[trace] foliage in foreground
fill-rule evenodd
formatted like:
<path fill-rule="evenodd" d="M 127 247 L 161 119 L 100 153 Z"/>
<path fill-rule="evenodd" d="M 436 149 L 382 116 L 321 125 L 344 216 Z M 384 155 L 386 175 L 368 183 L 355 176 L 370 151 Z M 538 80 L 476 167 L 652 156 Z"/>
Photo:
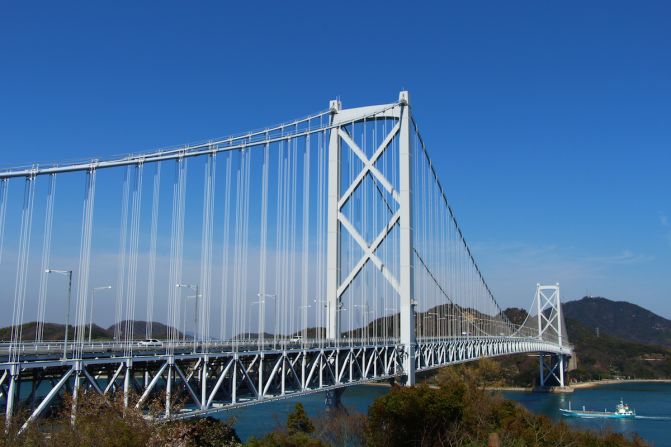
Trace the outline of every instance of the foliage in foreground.
<path fill-rule="evenodd" d="M 289 415 L 286 427 L 279 428 L 260 439 L 250 439 L 249 446 L 256 447 L 285 446 L 324 446 L 328 445 L 347 446 L 365 445 L 377 447 L 414 446 L 455 446 L 465 447 L 486 446 L 493 433 L 503 447 L 642 447 L 647 445 L 639 438 L 628 439 L 620 434 L 575 431 L 563 423 L 556 423 L 544 416 L 534 415 L 516 403 L 491 394 L 484 388 L 499 376 L 500 368 L 494 362 L 484 361 L 476 367 L 452 367 L 441 370 L 432 386 L 422 385 L 410 388 L 394 386 L 388 394 L 377 399 L 370 407 L 367 416 L 330 413 L 313 421 L 306 416 L 302 405 L 297 404 L 295 411 Z"/>
<path fill-rule="evenodd" d="M 42 447 L 59 447 L 63 446 L 82 447 L 88 446 L 111 447 L 143 447 L 176 446 L 180 447 L 213 446 L 238 446 L 242 444 L 230 424 L 211 418 L 184 421 L 156 422 L 146 419 L 141 411 L 135 410 L 133 406 L 124 409 L 123 398 L 109 401 L 94 393 L 80 395 L 77 404 L 77 415 L 73 426 L 71 417 L 69 397 L 67 397 L 62 412 L 54 417 L 41 420 L 31 425 L 27 431 L 21 435 L 17 435 L 19 425 L 10 427 L 8 432 L 0 441 L 0 447 Z"/>
<path fill-rule="evenodd" d="M 502 446 L 576 446 L 599 447 L 642 446 L 647 445 L 638 438 L 630 440 L 620 434 L 583 432 L 574 430 L 563 423 L 554 423 L 547 417 L 534 415 L 516 403 L 491 394 L 481 384 L 487 381 L 478 378 L 477 370 L 457 367 L 443 369 L 436 378 L 436 388 L 424 385 L 413 388 L 393 388 L 389 394 L 376 400 L 369 410 L 367 440 L 371 446 L 404 446 L 409 445 L 432 446 L 486 446 L 491 433 L 497 433 Z M 485 371 L 490 372 L 490 368 L 486 366 Z"/>

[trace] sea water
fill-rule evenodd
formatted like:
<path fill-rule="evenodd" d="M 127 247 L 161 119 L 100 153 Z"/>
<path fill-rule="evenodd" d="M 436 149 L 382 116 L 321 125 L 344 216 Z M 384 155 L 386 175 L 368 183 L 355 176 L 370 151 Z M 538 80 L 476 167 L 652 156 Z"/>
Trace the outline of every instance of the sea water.
<path fill-rule="evenodd" d="M 546 415 L 556 421 L 563 420 L 569 425 L 578 429 L 600 431 L 609 430 L 630 435 L 635 431 L 649 443 L 657 447 L 671 447 L 671 383 L 624 382 L 619 384 L 604 385 L 586 389 L 578 389 L 572 393 L 558 394 L 523 392 L 503 392 L 504 397 L 517 401 L 534 413 Z M 262 436 L 276 428 L 285 426 L 287 414 L 292 411 L 297 402 L 302 402 L 309 417 L 317 418 L 324 414 L 325 393 L 315 393 L 295 399 L 286 399 L 219 413 L 221 419 L 234 418 L 236 431 L 244 442 L 251 436 Z M 558 408 L 568 408 L 570 400 L 572 409 L 581 409 L 584 404 L 586 409 L 601 411 L 613 411 L 620 398 L 634 409 L 639 417 L 635 419 L 596 419 L 562 418 Z M 342 403 L 348 410 L 366 414 L 370 404 L 378 397 L 387 393 L 389 388 L 385 386 L 361 385 L 348 388 L 342 396 Z"/>
<path fill-rule="evenodd" d="M 522 392 L 503 392 L 504 397 L 517 401 L 536 414 L 543 414 L 556 421 L 563 420 L 570 426 L 584 430 L 603 431 L 608 430 L 630 435 L 635 432 L 649 443 L 657 447 L 671 447 L 671 384 L 655 382 L 623 382 L 614 384 L 602 385 L 591 388 L 577 389 L 572 393 L 557 394 Z M 636 411 L 637 417 L 633 419 L 609 419 L 564 417 L 560 415 L 559 408 L 568 408 L 570 402 L 572 410 L 582 409 L 612 412 L 621 399 Z"/>

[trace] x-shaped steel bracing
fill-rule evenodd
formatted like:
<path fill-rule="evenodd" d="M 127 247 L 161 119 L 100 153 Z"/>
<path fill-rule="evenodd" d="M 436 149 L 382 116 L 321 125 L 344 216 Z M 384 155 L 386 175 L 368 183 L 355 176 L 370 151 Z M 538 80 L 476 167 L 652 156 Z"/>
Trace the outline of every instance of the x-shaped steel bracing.
<path fill-rule="evenodd" d="M 364 253 L 347 276 L 344 281 L 339 284 L 337 291 L 337 298 L 340 299 L 352 282 L 370 260 L 394 289 L 400 293 L 398 280 L 375 253 L 378 248 L 390 233 L 400 218 L 400 211 L 396 211 L 371 243 L 364 238 L 342 212 L 344 206 L 364 180 L 367 175 L 371 175 L 374 181 L 378 182 L 392 197 L 397 204 L 401 201 L 398 192 L 382 173 L 376 168 L 375 163 L 384 153 L 400 130 L 400 120 L 391 130 L 377 148 L 370 159 L 345 130 L 338 128 L 338 136 L 363 163 L 363 168 L 338 200 L 338 220 L 343 227 L 362 249 Z"/>

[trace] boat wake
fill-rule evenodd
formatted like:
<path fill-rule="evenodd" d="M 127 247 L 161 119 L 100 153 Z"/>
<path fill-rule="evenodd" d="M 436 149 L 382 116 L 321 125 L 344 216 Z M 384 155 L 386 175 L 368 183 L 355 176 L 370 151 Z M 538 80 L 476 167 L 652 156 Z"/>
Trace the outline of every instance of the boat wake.
<path fill-rule="evenodd" d="M 671 416 L 641 416 L 637 415 L 636 417 L 635 415 L 635 419 L 648 420 L 669 421 L 671 421 Z"/>

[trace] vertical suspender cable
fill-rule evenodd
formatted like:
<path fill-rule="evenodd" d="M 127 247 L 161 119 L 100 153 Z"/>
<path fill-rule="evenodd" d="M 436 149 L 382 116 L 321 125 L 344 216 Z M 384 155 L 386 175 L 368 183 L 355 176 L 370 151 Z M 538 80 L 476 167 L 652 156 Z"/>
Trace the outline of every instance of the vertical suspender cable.
<path fill-rule="evenodd" d="M 283 141 L 280 141 L 278 151 L 277 195 L 276 202 L 276 222 L 275 269 L 275 300 L 274 313 L 273 336 L 273 347 L 276 348 L 278 340 L 278 324 L 280 316 L 280 306 L 282 294 L 281 288 L 283 275 L 282 274 L 283 263 L 281 258 L 283 234 L 282 228 L 283 218 L 282 209 L 283 211 L 283 181 L 284 175 L 283 171 L 284 161 L 284 146 Z"/>
<path fill-rule="evenodd" d="M 143 176 L 143 163 L 135 165 L 135 172 L 133 188 L 131 222 L 131 229 L 129 243 L 129 255 L 128 274 L 126 292 L 126 324 L 125 335 L 126 345 L 125 350 L 126 356 L 131 356 L 134 336 L 135 316 L 135 307 L 137 283 L 138 250 L 139 240 L 139 231 L 141 212 L 141 207 Z"/>
<path fill-rule="evenodd" d="M 229 303 L 227 298 L 230 297 L 230 281 L 229 283 L 230 269 L 229 264 L 230 256 L 229 252 L 230 246 L 230 212 L 232 156 L 230 151 L 227 156 L 226 164 L 224 188 L 224 225 L 223 232 L 222 255 L 221 295 L 220 312 L 220 338 L 223 342 L 226 338 L 227 321 L 229 317 L 227 310 Z"/>
<path fill-rule="evenodd" d="M 48 279 L 48 274 L 46 271 L 49 267 L 51 247 L 54 199 L 55 195 L 55 188 L 56 174 L 49 174 L 49 187 L 45 214 L 45 218 L 43 238 L 43 245 L 42 260 L 40 274 L 40 283 L 38 303 L 38 309 L 36 335 L 36 342 L 41 342 L 43 339 L 43 333 L 44 325 Z"/>
<path fill-rule="evenodd" d="M 126 169 L 123 182 L 121 215 L 119 245 L 119 254 L 117 280 L 116 286 L 115 301 L 114 340 L 118 342 L 121 340 L 122 314 L 123 299 L 125 287 L 126 263 L 126 248 L 128 217 L 128 208 L 130 185 L 130 172 L 131 166 L 129 165 Z"/>
<path fill-rule="evenodd" d="M 82 218 L 82 230 L 80 248 L 80 253 L 77 282 L 77 307 L 75 335 L 76 343 L 76 350 L 74 354 L 77 358 L 81 358 L 83 347 L 84 338 L 86 331 L 86 321 L 89 277 L 93 226 L 93 218 L 95 197 L 96 179 L 96 170 L 92 167 L 87 173 L 86 193 Z"/>
<path fill-rule="evenodd" d="M 4 244 L 5 222 L 7 204 L 9 183 L 9 179 L 5 178 L 0 181 L 0 265 L 2 261 L 3 250 Z"/>
<path fill-rule="evenodd" d="M 173 199 L 171 233 L 171 245 L 169 282 L 168 286 L 169 290 L 169 295 L 168 318 L 170 327 L 169 332 L 170 343 L 168 345 L 168 353 L 173 355 L 176 341 L 179 335 L 178 329 L 181 305 L 181 296 L 180 291 L 177 285 L 181 284 L 182 276 L 182 268 L 185 195 L 186 191 L 187 159 L 183 157 L 176 160 L 176 166 L 175 179 L 173 185 Z"/>
<path fill-rule="evenodd" d="M 208 157 L 205 168 L 204 194 L 203 207 L 203 215 L 201 241 L 201 248 L 200 297 L 196 296 L 194 300 L 200 300 L 200 313 L 197 317 L 199 320 L 198 327 L 193 329 L 199 333 L 194 335 L 199 337 L 202 346 L 207 347 L 205 342 L 209 341 L 209 314 L 211 295 L 211 278 L 212 240 L 215 186 L 216 182 L 216 154 L 212 153 Z"/>
<path fill-rule="evenodd" d="M 303 180 L 303 238 L 302 242 L 303 258 L 302 293 L 302 304 L 301 306 L 302 314 L 301 328 L 303 331 L 302 341 L 304 345 L 307 341 L 308 311 L 309 275 L 309 227 L 310 221 L 309 217 L 310 209 L 310 192 L 310 135 L 308 134 L 305 141 Z"/>
<path fill-rule="evenodd" d="M 153 180 L 152 205 L 150 240 L 149 263 L 147 283 L 147 317 L 146 330 L 145 337 L 150 340 L 153 336 L 153 331 L 155 288 L 156 254 L 157 246 L 158 219 L 159 215 L 160 188 L 161 168 L 161 162 L 157 162 L 155 168 Z"/>
<path fill-rule="evenodd" d="M 266 304 L 269 304 L 269 298 L 266 294 L 267 251 L 268 213 L 268 197 L 269 175 L 269 152 L 269 144 L 264 145 L 263 160 L 261 218 L 260 251 L 260 265 L 258 295 L 259 329 L 258 340 L 258 344 L 260 351 L 265 346 L 265 320 Z"/>
<path fill-rule="evenodd" d="M 23 314 L 25 306 L 25 302 L 27 281 L 27 273 L 29 257 L 31 232 L 35 185 L 35 178 L 33 175 L 26 177 L 25 184 L 23 206 L 22 205 L 21 227 L 19 241 L 19 252 L 17 258 L 17 264 L 12 325 L 10 349 L 10 362 L 17 362 L 19 358 L 23 326 Z"/>
<path fill-rule="evenodd" d="M 290 277 L 291 281 L 290 298 L 290 309 L 289 328 L 291 332 L 296 330 L 297 311 L 296 298 L 296 286 L 298 271 L 296 264 L 296 255 L 297 249 L 296 245 L 297 227 L 296 223 L 297 215 L 297 183 L 298 171 L 297 162 L 298 158 L 297 137 L 291 140 L 292 157 L 291 180 L 291 222 L 289 228 L 291 232 L 290 261 L 291 259 L 291 273 Z"/>

